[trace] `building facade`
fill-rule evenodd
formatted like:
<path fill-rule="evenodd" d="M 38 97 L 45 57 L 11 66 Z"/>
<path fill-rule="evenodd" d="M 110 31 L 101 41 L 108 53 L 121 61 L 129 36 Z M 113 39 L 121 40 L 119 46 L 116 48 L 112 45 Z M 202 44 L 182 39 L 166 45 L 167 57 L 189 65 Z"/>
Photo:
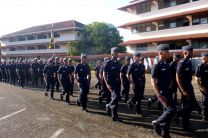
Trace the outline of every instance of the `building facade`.
<path fill-rule="evenodd" d="M 22 30 L 9 34 L 0 37 L 1 47 L 0 46 L 1 52 L 1 57 L 6 59 L 17 58 L 21 57 L 24 58 L 33 58 L 35 57 L 39 59 L 42 58 L 46 58 L 50 57 L 54 54 L 58 56 L 66 56 L 67 54 L 68 45 L 70 41 L 78 40 L 82 39 L 79 33 L 83 28 L 85 24 L 72 20 L 69 21 L 59 22 L 55 23 L 37 26 L 32 27 Z M 50 44 L 51 36 L 51 31 L 53 28 L 53 32 L 55 39 L 55 47 L 49 48 L 48 45 Z"/>
<path fill-rule="evenodd" d="M 164 43 L 168 43 L 172 51 L 176 51 L 181 50 L 182 46 L 190 44 L 193 45 L 194 49 L 203 49 L 208 50 L 208 0 L 133 0 L 129 5 L 119 8 L 119 10 L 133 14 L 134 14 L 142 18 L 133 22 L 129 22 L 118 27 L 131 30 L 132 34 L 131 40 L 129 40 L 121 44 L 127 47 L 128 51 L 132 52 L 133 51 L 155 51 L 158 44 Z"/>

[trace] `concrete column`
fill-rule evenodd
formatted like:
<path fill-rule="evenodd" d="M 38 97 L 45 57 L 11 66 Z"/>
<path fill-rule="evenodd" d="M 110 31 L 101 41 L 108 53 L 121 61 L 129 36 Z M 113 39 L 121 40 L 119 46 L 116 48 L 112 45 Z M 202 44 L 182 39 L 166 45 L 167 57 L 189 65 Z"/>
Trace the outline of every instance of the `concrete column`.
<path fill-rule="evenodd" d="M 151 11 L 157 11 L 159 8 L 158 1 L 156 0 L 152 0 L 151 5 Z"/>
<path fill-rule="evenodd" d="M 155 24 L 156 30 L 157 32 L 159 29 L 158 22 L 153 22 L 154 26 Z"/>
<path fill-rule="evenodd" d="M 188 15 L 185 17 L 189 20 L 190 26 L 194 25 L 192 23 L 192 15 Z"/>
<path fill-rule="evenodd" d="M 189 43 L 189 45 L 192 45 L 192 41 L 190 40 L 186 40 L 187 43 Z"/>

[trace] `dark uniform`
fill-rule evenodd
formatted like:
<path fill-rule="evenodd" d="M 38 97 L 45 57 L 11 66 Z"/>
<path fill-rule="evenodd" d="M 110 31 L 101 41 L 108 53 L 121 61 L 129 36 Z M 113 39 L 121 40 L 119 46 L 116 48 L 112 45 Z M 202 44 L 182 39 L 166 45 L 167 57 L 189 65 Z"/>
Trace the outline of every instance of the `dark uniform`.
<path fill-rule="evenodd" d="M 38 77 L 42 85 L 43 83 L 44 78 L 43 75 L 43 70 L 45 66 L 45 64 L 41 63 L 39 63 L 38 72 Z"/>
<path fill-rule="evenodd" d="M 131 64 L 128 70 L 127 74 L 132 76 L 132 80 L 135 85 L 135 88 L 133 89 L 134 93 L 133 97 L 129 102 L 130 107 L 134 107 L 131 105 L 136 104 L 136 112 L 139 114 L 141 114 L 141 108 L 142 92 L 143 84 L 143 80 L 142 80 L 145 74 L 145 67 L 140 63 L 135 63 Z"/>
<path fill-rule="evenodd" d="M 72 74 L 71 78 L 71 82 L 70 85 L 71 83 L 70 90 L 70 96 L 73 96 L 74 86 L 74 76 Z M 74 73 L 75 69 L 75 66 L 73 64 L 69 64 L 71 65 L 67 65 L 71 68 L 72 73 Z M 71 60 L 68 61 L 71 62 Z"/>
<path fill-rule="evenodd" d="M 191 112 L 195 109 L 196 105 L 196 100 L 193 87 L 191 83 L 192 81 L 192 64 L 189 58 L 185 58 L 179 62 L 177 66 L 177 70 L 176 72 L 179 77 L 180 75 L 180 80 L 182 84 L 183 89 L 187 92 L 189 96 L 183 95 L 183 92 L 182 95 L 182 100 L 181 98 L 182 104 L 182 108 L 178 111 L 177 116 L 178 117 L 182 117 L 183 127 L 183 128 L 185 131 L 189 131 L 190 129 L 190 124 L 189 120 L 191 115 Z M 184 47 L 183 46 L 183 50 L 193 51 L 193 48 L 191 47 L 186 47 L 188 46 Z"/>
<path fill-rule="evenodd" d="M 66 92 L 66 101 L 67 103 L 71 102 L 69 100 L 70 92 L 71 82 L 71 78 L 72 70 L 70 66 L 66 65 L 62 65 L 62 67 L 61 65 L 58 71 L 58 75 L 60 75 L 60 78 L 61 84 L 63 88 L 63 90 L 60 96 L 61 96 L 62 101 L 63 100 L 63 96 L 64 96 Z"/>
<path fill-rule="evenodd" d="M 111 90 L 111 101 L 110 103 L 106 105 L 106 110 L 109 115 L 109 113 L 110 109 L 112 115 L 113 121 L 119 121 L 118 118 L 117 110 L 118 106 L 118 103 L 121 98 L 120 94 L 121 88 L 120 74 L 121 64 L 116 60 L 111 59 L 111 60 L 108 61 L 104 68 L 104 73 L 108 74 L 107 75 L 107 82 L 109 86 L 110 84 Z M 111 51 L 112 55 L 113 54 L 119 50 L 116 48 L 112 48 Z"/>
<path fill-rule="evenodd" d="M 105 82 L 103 74 L 104 70 L 104 66 L 106 66 L 105 65 L 101 66 L 99 73 L 101 86 L 99 101 L 99 103 L 102 104 L 102 101 L 105 97 L 106 99 L 106 104 L 108 104 L 111 100 L 111 93 L 107 87 Z M 109 60 L 108 58 L 104 58 L 104 64 Z"/>
<path fill-rule="evenodd" d="M 97 79 L 97 83 L 95 85 L 96 89 L 98 86 L 99 90 L 101 90 L 101 86 L 100 81 L 99 72 L 101 67 L 98 65 L 95 67 L 95 75 Z"/>
<path fill-rule="evenodd" d="M 9 61 L 6 65 L 6 74 L 7 78 L 6 82 L 10 82 L 11 81 L 10 78 L 11 80 L 10 73 L 10 68 L 11 62 Z"/>
<path fill-rule="evenodd" d="M 57 62 L 55 62 L 54 65 L 56 72 L 55 79 L 56 79 L 55 83 L 56 87 L 56 91 L 59 92 L 59 89 L 60 85 L 58 80 L 58 76 L 57 72 L 59 68 L 61 65 L 61 63 Z"/>
<path fill-rule="evenodd" d="M 34 85 L 38 86 L 38 72 L 39 64 L 36 62 L 35 62 L 31 64 L 32 74 L 32 85 Z"/>
<path fill-rule="evenodd" d="M 199 80 L 201 84 L 205 89 L 205 91 L 203 90 L 201 90 L 203 96 L 202 99 L 203 119 L 207 121 L 208 121 L 208 64 L 206 63 L 202 63 L 200 64 L 199 64 L 196 70 L 196 77 L 200 79 Z M 203 53 L 205 54 L 202 54 L 202 56 L 208 57 L 208 54 L 207 53 Z"/>
<path fill-rule="evenodd" d="M 10 78 L 10 84 L 15 85 L 16 85 L 17 76 L 16 71 L 16 64 L 13 62 L 12 62 L 9 68 L 10 72 L 10 76 L 11 80 Z"/>
<path fill-rule="evenodd" d="M 22 88 L 24 87 L 25 80 L 25 76 L 24 72 L 25 68 L 25 64 L 21 63 L 17 64 L 17 71 L 19 82 Z"/>
<path fill-rule="evenodd" d="M 122 95 L 122 97 L 123 95 L 126 103 L 129 99 L 130 84 L 130 83 L 126 75 L 127 75 L 127 73 L 129 66 L 130 65 L 126 64 L 121 67 L 121 72 L 120 70 L 121 74 L 121 78 L 123 83 L 122 86 L 123 84 L 123 89 L 121 93 Z M 131 59 L 127 57 L 126 60 L 130 60 Z"/>
<path fill-rule="evenodd" d="M 28 85 L 30 80 L 31 80 L 30 67 L 31 66 L 27 61 L 25 64 L 25 72 L 24 70 L 26 84 Z"/>
<path fill-rule="evenodd" d="M 48 92 L 50 88 L 51 90 L 51 99 L 55 98 L 53 97 L 54 93 L 54 88 L 56 79 L 55 81 L 55 77 L 56 69 L 53 65 L 46 65 L 43 71 L 44 75 L 46 78 L 45 77 L 46 81 L 46 87 L 45 94 L 47 97 L 47 92 Z M 48 61 L 51 62 L 53 61 Z"/>
<path fill-rule="evenodd" d="M 167 60 L 159 60 L 157 64 L 154 65 L 151 71 L 152 78 L 156 81 L 156 84 L 158 88 L 159 92 L 160 95 L 164 97 L 167 101 L 166 105 L 165 103 L 163 104 L 164 106 L 163 114 L 156 120 L 151 123 L 154 125 L 155 131 L 159 134 L 161 134 L 161 129 L 165 130 L 164 131 L 164 137 L 168 137 L 169 135 L 169 131 L 172 118 L 175 113 L 175 107 L 173 103 L 173 99 L 172 94 L 170 90 L 171 78 L 171 74 L 170 70 L 169 65 L 166 61 Z M 169 46 L 163 44 L 158 47 L 159 52 L 160 51 L 169 50 Z M 162 103 L 165 102 L 161 99 L 160 99 Z"/>
<path fill-rule="evenodd" d="M 1 81 L 5 83 L 6 83 L 7 79 L 6 70 L 6 63 L 4 63 L 0 65 L 1 75 Z"/>
<path fill-rule="evenodd" d="M 77 64 L 75 70 L 75 74 L 78 78 L 78 82 L 80 85 L 79 84 L 80 91 L 80 95 L 78 99 L 77 98 L 77 102 L 78 106 L 81 103 L 84 111 L 85 109 L 87 112 L 86 106 L 87 108 L 87 96 L 89 92 L 89 85 L 90 81 L 89 79 L 91 78 L 87 78 L 87 75 L 91 74 L 90 73 L 90 68 L 88 64 L 84 64 L 81 63 Z"/>

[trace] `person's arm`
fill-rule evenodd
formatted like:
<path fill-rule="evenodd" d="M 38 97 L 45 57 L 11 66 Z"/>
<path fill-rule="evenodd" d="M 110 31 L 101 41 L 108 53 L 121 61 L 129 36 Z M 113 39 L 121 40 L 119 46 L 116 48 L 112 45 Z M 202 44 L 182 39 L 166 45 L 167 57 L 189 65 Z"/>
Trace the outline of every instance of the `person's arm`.
<path fill-rule="evenodd" d="M 127 72 L 127 77 L 130 83 L 132 84 L 134 90 L 135 86 L 135 83 L 133 82 L 132 75 L 132 67 L 134 66 L 130 65 Z"/>
<path fill-rule="evenodd" d="M 121 67 L 120 76 L 121 83 L 123 86 L 124 83 L 122 78 L 123 74 L 123 70 L 124 66 Z"/>
<path fill-rule="evenodd" d="M 196 70 L 195 75 L 196 77 L 195 78 L 200 90 L 202 91 L 200 92 L 206 92 L 206 89 L 202 86 L 201 81 L 201 72 L 200 74 L 201 70 L 201 65 L 198 65 Z"/>
<path fill-rule="evenodd" d="M 90 85 L 91 79 L 91 71 L 89 65 L 88 67 L 88 73 L 87 77 L 89 85 Z"/>

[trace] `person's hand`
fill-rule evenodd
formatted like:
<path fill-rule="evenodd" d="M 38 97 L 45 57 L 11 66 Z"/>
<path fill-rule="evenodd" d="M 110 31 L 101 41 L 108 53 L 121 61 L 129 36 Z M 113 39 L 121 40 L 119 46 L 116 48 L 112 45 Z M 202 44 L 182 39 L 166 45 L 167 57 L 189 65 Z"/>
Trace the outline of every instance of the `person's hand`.
<path fill-rule="evenodd" d="M 112 88 L 108 83 L 107 87 L 110 91 L 111 92 L 112 92 Z"/>
<path fill-rule="evenodd" d="M 163 105 L 166 107 L 168 106 L 167 102 L 168 102 L 166 98 L 164 96 L 160 95 L 158 96 L 157 96 Z"/>
<path fill-rule="evenodd" d="M 133 91 L 134 90 L 136 86 L 135 85 L 133 82 L 132 87 Z"/>

